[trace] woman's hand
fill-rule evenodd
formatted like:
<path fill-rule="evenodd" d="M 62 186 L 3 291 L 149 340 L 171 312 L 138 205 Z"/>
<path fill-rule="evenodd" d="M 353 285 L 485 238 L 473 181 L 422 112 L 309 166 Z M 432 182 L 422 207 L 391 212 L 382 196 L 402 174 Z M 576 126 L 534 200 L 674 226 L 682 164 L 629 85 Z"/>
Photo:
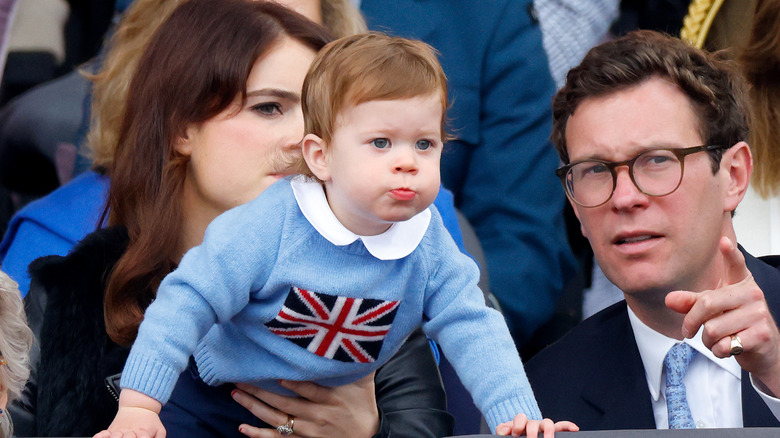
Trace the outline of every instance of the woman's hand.
<path fill-rule="evenodd" d="M 259 419 L 273 426 L 286 424 L 290 415 L 294 418 L 294 436 L 311 438 L 372 437 L 379 429 L 379 418 L 374 385 L 374 373 L 353 383 L 337 387 L 323 387 L 313 383 L 282 380 L 280 385 L 300 395 L 300 397 L 286 397 L 244 384 L 237 384 L 238 389 L 233 392 L 233 398 Z M 244 424 L 239 427 L 240 432 L 250 437 L 271 437 L 278 438 L 279 434 L 275 429 L 261 429 Z"/>

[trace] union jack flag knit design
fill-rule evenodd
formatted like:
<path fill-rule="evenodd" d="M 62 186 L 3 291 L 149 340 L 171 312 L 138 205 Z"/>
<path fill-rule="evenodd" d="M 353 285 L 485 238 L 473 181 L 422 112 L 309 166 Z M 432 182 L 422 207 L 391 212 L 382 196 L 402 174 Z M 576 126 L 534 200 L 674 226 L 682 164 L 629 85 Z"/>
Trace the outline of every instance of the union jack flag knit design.
<path fill-rule="evenodd" d="M 279 314 L 265 325 L 275 334 L 285 338 L 319 356 L 344 362 L 370 363 L 376 361 L 386 335 L 389 331 L 398 309 L 399 301 L 388 301 L 376 299 L 343 297 L 310 291 L 296 287 L 292 287 Z"/>

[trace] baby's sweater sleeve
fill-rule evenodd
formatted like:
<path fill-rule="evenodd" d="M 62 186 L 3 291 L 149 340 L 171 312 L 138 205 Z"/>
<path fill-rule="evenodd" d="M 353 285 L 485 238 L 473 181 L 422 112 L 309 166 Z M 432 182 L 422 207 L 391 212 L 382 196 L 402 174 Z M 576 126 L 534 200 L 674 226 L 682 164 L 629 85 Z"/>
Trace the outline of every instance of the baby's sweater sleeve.
<path fill-rule="evenodd" d="M 426 287 L 425 304 L 425 315 L 428 319 L 423 326 L 425 332 L 440 344 L 445 354 L 486 419 L 491 431 L 500 423 L 512 420 L 515 415 L 522 412 L 532 419 L 542 418 L 517 350 L 502 315 L 497 311 L 486 306 L 483 293 L 478 286 L 479 270 L 473 260 L 461 253 L 447 233 L 439 224 L 438 214 L 434 214 L 431 223 L 429 252 L 425 258 L 433 272 Z"/>
<path fill-rule="evenodd" d="M 215 323 L 228 321 L 248 304 L 251 292 L 262 288 L 278 254 L 284 218 L 284 208 L 268 208 L 269 202 L 259 202 L 259 198 L 254 201 L 226 212 L 211 223 L 206 232 L 203 243 L 187 252 L 176 270 L 165 277 L 158 290 L 156 299 L 147 309 L 122 374 L 121 387 L 136 390 L 154 398 L 164 404 L 170 396 L 180 373 L 184 370 L 198 343 Z"/>

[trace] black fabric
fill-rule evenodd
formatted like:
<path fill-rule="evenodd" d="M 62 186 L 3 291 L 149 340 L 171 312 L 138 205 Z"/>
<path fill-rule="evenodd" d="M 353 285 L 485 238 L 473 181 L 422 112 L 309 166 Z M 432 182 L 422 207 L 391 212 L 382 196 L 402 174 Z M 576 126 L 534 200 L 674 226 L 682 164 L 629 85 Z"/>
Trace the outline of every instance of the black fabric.
<path fill-rule="evenodd" d="M 375 376 L 375 388 L 377 403 L 380 413 L 380 428 L 375 437 L 396 437 L 423 438 L 449 436 L 453 434 L 454 418 L 447 412 L 445 395 L 440 374 L 428 340 L 420 330 L 416 330 L 410 337 L 395 356 L 379 369 Z"/>
<path fill-rule="evenodd" d="M 621 301 L 585 320 L 560 340 L 536 355 L 526 366 L 526 371 L 544 417 L 572 421 L 585 430 L 652 429 L 656 427 L 644 369 L 629 320 L 625 301 Z M 778 427 L 780 424 L 751 385 L 748 374 L 743 371 L 742 380 L 743 417 L 744 427 Z M 771 266 L 745 253 L 747 267 L 764 293 L 771 311 L 776 314 L 780 309 L 780 272 L 776 266 Z"/>
<path fill-rule="evenodd" d="M 26 309 L 39 346 L 38 360 L 33 362 L 33 374 L 24 391 L 22 399 L 11 407 L 18 436 L 90 436 L 108 426 L 116 413 L 117 402 L 105 386 L 105 378 L 122 370 L 128 351 L 110 340 L 106 334 L 103 315 L 103 290 L 111 269 L 124 251 L 128 237 L 124 228 L 114 227 L 97 231 L 89 235 L 65 257 L 49 256 L 34 261 L 30 266 L 32 280 L 30 291 L 25 298 Z"/>
<path fill-rule="evenodd" d="M 247 424 L 251 426 L 266 428 L 272 427 L 253 416 L 250 411 L 240 408 L 232 398 L 231 393 L 235 386 L 226 384 L 215 387 L 208 385 L 200 379 L 195 361 L 191 358 L 188 368 L 180 375 L 170 399 L 163 407 L 160 413 L 160 418 L 166 430 L 166 438 L 205 438 L 209 437 L 240 438 L 246 437 L 238 431 L 239 424 Z"/>
<path fill-rule="evenodd" d="M 121 372 L 129 350 L 112 342 L 105 332 L 103 313 L 103 291 L 111 270 L 125 250 L 128 240 L 126 230 L 121 227 L 111 227 L 91 233 L 65 257 L 51 256 L 38 259 L 30 265 L 32 279 L 30 291 L 24 300 L 29 321 L 39 343 L 33 350 L 33 371 L 22 398 L 9 407 L 19 436 L 90 436 L 107 427 L 116 413 L 117 401 L 106 386 L 105 378 Z M 380 429 L 377 437 L 436 437 L 452 435 L 454 419 L 446 411 L 446 400 L 439 373 L 427 338 L 418 329 L 392 359 L 377 371 L 375 379 L 377 402 L 380 413 Z"/>

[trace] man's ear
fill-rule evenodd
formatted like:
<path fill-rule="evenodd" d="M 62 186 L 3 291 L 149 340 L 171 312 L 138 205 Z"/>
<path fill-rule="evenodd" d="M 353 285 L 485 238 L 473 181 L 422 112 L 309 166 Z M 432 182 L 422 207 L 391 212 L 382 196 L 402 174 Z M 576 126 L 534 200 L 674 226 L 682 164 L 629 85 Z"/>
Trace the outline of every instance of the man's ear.
<path fill-rule="evenodd" d="M 328 149 L 324 140 L 315 134 L 307 134 L 302 141 L 302 151 L 303 157 L 310 171 L 320 180 L 324 182 L 330 180 L 330 176 L 328 154 Z"/>
<path fill-rule="evenodd" d="M 176 152 L 180 154 L 188 157 L 192 155 L 193 149 L 192 139 L 194 138 L 195 131 L 197 128 L 195 125 L 191 124 L 186 128 L 184 135 L 177 138 L 176 143 L 174 146 Z"/>
<path fill-rule="evenodd" d="M 747 143 L 743 141 L 736 144 L 724 152 L 721 162 L 721 167 L 726 173 L 728 180 L 725 188 L 725 197 L 724 210 L 730 212 L 734 211 L 743 198 L 748 188 L 753 166 L 751 151 Z"/>

